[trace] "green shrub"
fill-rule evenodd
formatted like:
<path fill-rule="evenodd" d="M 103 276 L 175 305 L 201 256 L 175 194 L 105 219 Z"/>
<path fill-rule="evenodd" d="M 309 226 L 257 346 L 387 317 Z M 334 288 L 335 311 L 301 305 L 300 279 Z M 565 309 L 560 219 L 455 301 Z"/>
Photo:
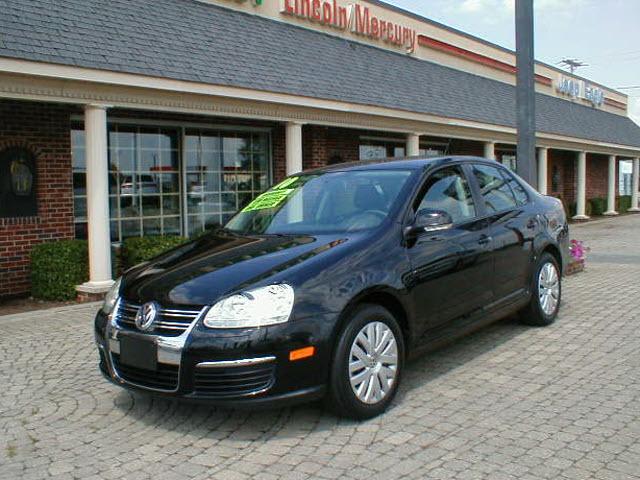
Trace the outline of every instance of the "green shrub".
<path fill-rule="evenodd" d="M 571 218 L 577 214 L 577 204 L 578 203 L 574 202 L 570 204 L 569 205 L 569 218 Z M 585 205 L 585 215 L 588 216 L 592 216 L 593 210 L 593 206 L 591 202 L 592 201 L 587 201 Z"/>
<path fill-rule="evenodd" d="M 65 240 L 36 245 L 31 251 L 31 270 L 32 292 L 33 297 L 46 300 L 70 300 L 76 297 L 76 286 L 87 281 L 89 277 L 88 258 L 88 249 L 87 242 L 82 240 Z"/>
<path fill-rule="evenodd" d="M 623 196 L 619 196 L 616 200 L 616 210 L 620 213 L 626 213 L 631 207 L 631 196 L 629 195 L 625 195 Z"/>
<path fill-rule="evenodd" d="M 591 207 L 591 214 L 595 216 L 600 216 L 604 214 L 606 210 L 607 204 L 607 200 L 604 198 L 593 198 L 589 200 Z"/>
<path fill-rule="evenodd" d="M 125 239 L 122 243 L 120 254 L 120 267 L 124 271 L 140 263 L 151 259 L 189 240 L 178 236 L 147 236 L 145 237 L 134 237 Z"/>

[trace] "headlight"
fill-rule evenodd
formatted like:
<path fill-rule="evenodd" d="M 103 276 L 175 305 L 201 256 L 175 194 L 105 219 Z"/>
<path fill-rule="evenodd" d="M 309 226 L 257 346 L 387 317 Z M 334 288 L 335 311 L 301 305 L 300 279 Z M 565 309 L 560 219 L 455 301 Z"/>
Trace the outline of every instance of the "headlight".
<path fill-rule="evenodd" d="M 115 282 L 111 288 L 106 295 L 104 301 L 102 308 L 103 313 L 107 315 L 111 314 L 116 303 L 118 298 L 122 281 L 122 276 L 115 281 Z"/>
<path fill-rule="evenodd" d="M 204 325 L 209 328 L 236 328 L 259 327 L 287 322 L 291 313 L 294 301 L 294 290 L 289 284 L 277 284 L 241 292 L 221 300 L 211 307 L 204 320 Z"/>

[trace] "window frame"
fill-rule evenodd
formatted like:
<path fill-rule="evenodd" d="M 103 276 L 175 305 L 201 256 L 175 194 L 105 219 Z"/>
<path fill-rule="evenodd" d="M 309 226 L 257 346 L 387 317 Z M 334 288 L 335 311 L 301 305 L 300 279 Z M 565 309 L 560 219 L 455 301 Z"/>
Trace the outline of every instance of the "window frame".
<path fill-rule="evenodd" d="M 507 184 L 511 190 L 514 195 L 515 200 L 516 198 L 517 207 L 523 207 L 531 203 L 531 197 L 526 187 L 522 183 L 518 177 L 509 169 L 504 167 L 499 167 L 500 172 L 507 181 Z M 509 178 L 520 186 L 526 198 L 525 202 L 521 204 L 518 203 L 518 199 L 510 184 Z"/>

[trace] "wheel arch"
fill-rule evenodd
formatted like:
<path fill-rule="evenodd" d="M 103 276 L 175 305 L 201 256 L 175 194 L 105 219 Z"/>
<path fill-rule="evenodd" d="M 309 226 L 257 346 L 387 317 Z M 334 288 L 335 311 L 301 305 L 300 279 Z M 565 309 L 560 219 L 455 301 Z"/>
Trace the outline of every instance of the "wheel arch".
<path fill-rule="evenodd" d="M 353 311 L 359 306 L 365 304 L 373 304 L 381 306 L 387 309 L 396 319 L 402 331 L 405 348 L 405 355 L 406 357 L 411 345 L 412 335 L 411 323 L 408 310 L 396 292 L 386 287 L 380 287 L 372 287 L 356 295 L 343 309 L 339 316 L 339 320 L 336 327 L 334 335 L 333 351 L 337 343 L 336 338 L 340 331 L 341 332 Z"/>
<path fill-rule="evenodd" d="M 563 259 L 560 250 L 556 245 L 550 243 L 545 246 L 541 249 L 540 255 L 547 253 L 551 254 L 556 260 L 560 269 L 560 273 L 564 271 Z"/>

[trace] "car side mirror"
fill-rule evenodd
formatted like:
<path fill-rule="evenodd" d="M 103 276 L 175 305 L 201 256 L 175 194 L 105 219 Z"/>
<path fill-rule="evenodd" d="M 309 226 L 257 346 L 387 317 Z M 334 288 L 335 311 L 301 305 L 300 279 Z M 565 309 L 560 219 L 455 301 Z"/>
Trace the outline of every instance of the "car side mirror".
<path fill-rule="evenodd" d="M 413 224 L 407 228 L 406 235 L 410 237 L 414 237 L 424 233 L 445 230 L 451 228 L 453 225 L 453 221 L 450 215 L 446 211 L 431 209 L 420 209 L 416 215 Z"/>

